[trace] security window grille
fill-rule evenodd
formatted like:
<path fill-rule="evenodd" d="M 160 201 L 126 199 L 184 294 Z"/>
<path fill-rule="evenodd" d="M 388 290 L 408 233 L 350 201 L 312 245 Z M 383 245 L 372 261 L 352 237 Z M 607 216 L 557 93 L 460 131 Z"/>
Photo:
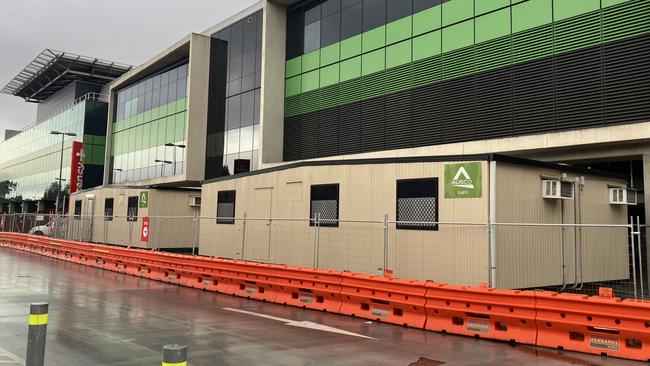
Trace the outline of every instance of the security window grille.
<path fill-rule="evenodd" d="M 334 227 L 339 227 L 339 184 L 329 184 L 327 185 L 317 185 L 311 186 L 310 217 L 310 226 L 314 226 L 316 222 L 316 215 L 320 213 L 320 219 L 319 226 Z"/>
<path fill-rule="evenodd" d="M 235 224 L 235 209 L 236 191 L 232 190 L 233 191 L 219 191 L 217 201 L 217 224 Z"/>
<path fill-rule="evenodd" d="M 137 221 L 138 219 L 138 196 L 131 196 L 133 197 L 128 197 L 127 219 L 127 221 Z"/>
<path fill-rule="evenodd" d="M 397 180 L 397 223 L 396 228 L 407 230 L 438 230 L 438 178 L 426 178 L 428 179 Z"/>
<path fill-rule="evenodd" d="M 104 213 L 105 221 L 113 221 L 113 215 L 114 199 L 112 198 L 106 198 L 105 200 Z"/>
<path fill-rule="evenodd" d="M 75 200 L 74 214 L 74 218 L 75 220 L 79 220 L 81 218 L 82 206 L 82 201 L 80 200 L 76 201 Z"/>

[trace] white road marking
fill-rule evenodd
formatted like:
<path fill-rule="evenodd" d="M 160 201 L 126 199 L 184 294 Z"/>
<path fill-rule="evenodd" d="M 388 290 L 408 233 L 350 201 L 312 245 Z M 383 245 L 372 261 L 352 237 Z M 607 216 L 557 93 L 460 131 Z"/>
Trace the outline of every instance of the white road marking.
<path fill-rule="evenodd" d="M 9 361 L 0 361 L 0 364 L 8 364 L 6 363 L 12 364 L 25 365 L 25 361 L 21 358 L 14 354 L 0 347 L 0 356 L 9 358 L 11 360 Z"/>
<path fill-rule="evenodd" d="M 299 321 L 288 319 L 281 318 L 272 316 L 239 309 L 229 308 L 227 307 L 222 310 L 235 312 L 249 315 L 286 323 L 286 325 L 297 327 L 323 331 L 340 334 L 375 340 L 374 338 L 359 334 L 328 326 L 321 324 L 308 321 Z"/>

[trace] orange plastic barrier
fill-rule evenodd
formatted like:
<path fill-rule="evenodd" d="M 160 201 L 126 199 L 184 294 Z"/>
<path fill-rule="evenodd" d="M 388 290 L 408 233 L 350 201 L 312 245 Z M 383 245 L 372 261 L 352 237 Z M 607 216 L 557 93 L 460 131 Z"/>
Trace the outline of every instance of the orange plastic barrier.
<path fill-rule="evenodd" d="M 537 345 L 541 346 L 630 359 L 642 361 L 650 361 L 650 302 L 645 302 L 606 297 L 549 292 L 536 292 L 536 299 L 538 338 Z"/>
<path fill-rule="evenodd" d="M 341 294 L 342 304 L 340 312 L 343 314 L 395 324 L 419 328 L 424 328 L 426 321 L 425 300 L 425 282 L 393 279 L 383 277 L 343 272 L 341 276 Z"/>
<path fill-rule="evenodd" d="M 535 297 L 532 291 L 505 290 L 488 288 L 487 286 L 475 287 L 455 286 L 432 282 L 427 282 L 426 305 L 427 318 L 426 329 L 434 331 L 534 345 L 536 341 L 537 331 L 535 321 Z"/>
<path fill-rule="evenodd" d="M 341 272 L 315 269 L 308 269 L 290 266 L 268 265 L 267 270 L 275 279 L 279 288 L 275 302 L 287 305 L 337 313 L 341 310 Z"/>
<path fill-rule="evenodd" d="M 601 295 L 592 297 L 581 295 L 496 289 L 456 286 L 432 282 L 412 281 L 352 273 L 174 254 L 62 240 L 22 234 L 0 233 L 0 245 L 72 262 L 145 278 L 254 299 L 318 310 L 338 313 L 390 323 L 441 332 L 535 345 L 644 361 L 650 361 L 650 302 L 614 299 L 610 289 L 601 289 Z"/>

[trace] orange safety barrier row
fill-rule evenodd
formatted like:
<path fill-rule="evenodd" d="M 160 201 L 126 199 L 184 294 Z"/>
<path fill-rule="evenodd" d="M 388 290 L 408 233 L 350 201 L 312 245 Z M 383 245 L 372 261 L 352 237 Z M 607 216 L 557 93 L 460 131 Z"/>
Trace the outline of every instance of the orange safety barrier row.
<path fill-rule="evenodd" d="M 451 285 L 433 282 L 414 281 L 344 272 L 214 258 L 200 257 L 70 241 L 22 234 L 0 233 L 0 245 L 81 264 L 164 282 L 237 296 L 317 310 L 344 314 L 384 322 L 441 332 L 504 341 L 645 361 L 650 361 L 650 302 L 614 299 L 609 289 L 601 289 L 600 297 L 541 291 L 528 291 L 492 289 L 485 285 L 476 287 Z"/>
<path fill-rule="evenodd" d="M 646 302 L 631 300 L 623 300 L 611 297 L 611 291 L 605 291 L 601 291 L 601 296 L 594 296 L 590 297 L 585 295 L 548 292 L 536 292 L 536 301 L 538 337 L 537 345 L 552 348 L 559 348 L 567 350 L 603 355 L 643 361 L 650 361 L 650 302 Z"/>
<path fill-rule="evenodd" d="M 342 273 L 341 292 L 342 304 L 340 312 L 343 314 L 412 327 L 424 328 L 426 321 L 425 300 L 425 282 L 419 281 L 410 281 L 352 273 Z"/>
<path fill-rule="evenodd" d="M 426 285 L 426 304 L 427 318 L 426 329 L 441 332 L 535 345 L 537 332 L 535 321 L 535 296 L 533 291 L 506 290 L 489 288 L 485 285 L 480 287 L 455 286 L 431 282 Z"/>

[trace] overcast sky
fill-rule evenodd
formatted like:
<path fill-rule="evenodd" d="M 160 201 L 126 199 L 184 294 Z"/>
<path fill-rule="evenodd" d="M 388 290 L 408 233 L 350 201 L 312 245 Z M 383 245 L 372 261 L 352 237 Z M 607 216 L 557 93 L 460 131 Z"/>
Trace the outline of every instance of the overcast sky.
<path fill-rule="evenodd" d="M 257 2 L 253 0 L 95 0 L 91 1 L 71 0 L 4 0 L 0 14 L 0 89 L 42 51 L 47 48 L 134 65 L 139 65 L 191 32 L 200 32 Z M 0 94 L 0 142 L 4 136 L 4 129 L 19 129 L 35 120 L 37 105 L 25 102 L 19 97 Z"/>

